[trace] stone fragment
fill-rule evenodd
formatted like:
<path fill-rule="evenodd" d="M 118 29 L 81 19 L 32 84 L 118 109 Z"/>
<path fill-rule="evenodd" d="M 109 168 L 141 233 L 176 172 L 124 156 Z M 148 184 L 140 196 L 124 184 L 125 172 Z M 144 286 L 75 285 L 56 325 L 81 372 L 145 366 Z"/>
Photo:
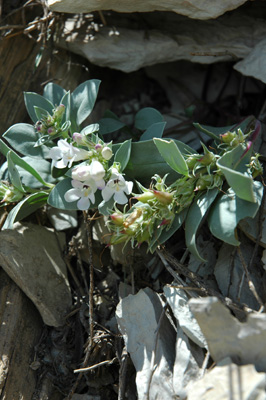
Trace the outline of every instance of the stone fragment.
<path fill-rule="evenodd" d="M 166 299 L 170 306 L 173 312 L 175 317 L 184 333 L 195 343 L 199 346 L 207 348 L 207 344 L 205 339 L 197 322 L 188 305 L 188 301 L 189 299 L 184 290 L 175 288 L 168 286 L 164 286 L 164 292 Z"/>
<path fill-rule="evenodd" d="M 169 0 L 162 2 L 158 0 L 145 0 L 147 1 L 137 0 L 134 1 L 128 0 L 119 1 L 121 0 L 77 0 L 74 2 L 70 0 L 48 0 L 48 6 L 53 11 L 67 13 L 87 13 L 102 10 L 111 10 L 124 13 L 141 12 L 149 12 L 157 10 L 164 11 L 170 11 L 187 16 L 191 18 L 200 19 L 204 19 L 215 18 L 238 7 L 246 2 L 246 0 L 214 0 L 210 2 L 206 2 L 205 0 L 192 0 L 188 1 L 176 0 Z"/>
<path fill-rule="evenodd" d="M 206 373 L 202 379 L 192 382 L 190 382 L 186 388 L 187 394 L 187 400 L 214 400 L 212 399 L 227 400 L 233 397 L 231 396 L 237 393 L 237 398 L 246 399 L 261 400 L 265 399 L 266 379 L 266 373 L 257 373 L 253 365 L 239 366 L 229 361 L 231 359 L 225 359 L 226 365 L 221 365 L 221 363 L 209 372 Z"/>
<path fill-rule="evenodd" d="M 158 294 L 149 289 L 140 290 L 136 295 L 130 295 L 120 301 L 117 307 L 116 314 L 119 329 L 124 338 L 127 350 L 130 354 L 132 360 L 137 372 L 136 379 L 139 400 L 147 399 L 148 395 L 150 399 L 161 398 L 168 400 L 172 399 L 174 395 L 172 383 L 172 373 L 175 355 L 175 331 L 164 313 L 162 304 Z"/>
<path fill-rule="evenodd" d="M 16 223 L 13 230 L 5 230 L 0 232 L 0 264 L 7 273 L 22 290 L 33 302 L 39 311 L 45 324 L 57 327 L 64 324 L 64 318 L 71 306 L 72 302 L 71 292 L 67 277 L 66 267 L 62 257 L 62 252 L 65 241 L 65 237 L 63 233 L 56 233 L 45 227 L 28 223 Z"/>
<path fill-rule="evenodd" d="M 215 362 L 219 362 L 225 358 L 230 357 L 234 363 L 239 365 L 250 364 L 254 364 L 258 372 L 266 371 L 266 349 L 265 345 L 266 337 L 266 314 L 248 314 L 246 322 L 239 322 L 222 303 L 219 302 L 217 298 L 211 297 L 206 298 L 194 299 L 189 300 L 189 305 L 200 326 L 208 345 L 211 356 Z"/>
<path fill-rule="evenodd" d="M 260 80 L 266 84 L 266 39 L 263 39 L 256 44 L 247 57 L 235 64 L 234 68 L 241 73 L 246 76 L 250 76 Z"/>

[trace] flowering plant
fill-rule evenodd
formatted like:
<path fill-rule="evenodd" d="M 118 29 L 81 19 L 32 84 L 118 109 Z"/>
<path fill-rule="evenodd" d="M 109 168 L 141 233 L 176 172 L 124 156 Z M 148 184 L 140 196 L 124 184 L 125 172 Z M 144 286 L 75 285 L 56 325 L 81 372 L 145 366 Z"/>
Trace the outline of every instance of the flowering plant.
<path fill-rule="evenodd" d="M 51 82 L 45 86 L 43 96 L 35 93 L 24 93 L 25 105 L 34 124 L 19 123 L 12 126 L 3 134 L 4 140 L 0 140 L 0 151 L 7 158 L 0 171 L 0 185 L 1 205 L 9 208 L 9 213 L 2 229 L 10 229 L 15 221 L 19 221 L 47 203 L 53 207 L 64 210 L 80 210 L 97 209 L 100 214 L 109 216 L 110 244 L 131 242 L 132 247 L 146 241 L 151 252 L 173 235 L 184 224 L 187 248 L 202 261 L 196 245 L 196 234 L 203 220 L 207 218 L 211 233 L 216 237 L 235 246 L 240 245 L 235 233 L 238 222 L 245 217 L 255 217 L 261 202 L 264 185 L 256 179 L 262 172 L 258 154 L 254 153 L 253 145 L 260 132 L 260 123 L 249 117 L 238 126 L 215 128 L 195 124 L 196 128 L 213 139 L 212 151 L 202 142 L 203 152 L 200 154 L 184 143 L 176 140 L 163 138 L 165 123 L 163 116 L 154 108 L 146 108 L 137 112 L 134 128 L 139 140 L 132 141 L 133 135 L 121 143 L 103 140 L 126 126 L 110 111 L 98 122 L 83 127 L 85 121 L 92 111 L 97 97 L 100 81 L 91 79 L 82 84 L 72 93 Z"/>

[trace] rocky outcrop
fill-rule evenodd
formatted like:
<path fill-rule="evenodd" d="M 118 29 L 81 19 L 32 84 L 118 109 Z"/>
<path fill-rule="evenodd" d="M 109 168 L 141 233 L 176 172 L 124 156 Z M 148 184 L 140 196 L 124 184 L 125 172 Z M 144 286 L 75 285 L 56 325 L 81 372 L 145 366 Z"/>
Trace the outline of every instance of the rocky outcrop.
<path fill-rule="evenodd" d="M 54 11 L 68 13 L 87 13 L 102 10 L 112 10 L 118 12 L 128 13 L 137 12 L 166 11 L 170 11 L 196 19 L 206 19 L 215 18 L 223 14 L 228 11 L 235 9 L 245 3 L 247 0 L 214 0 L 207 2 L 204 0 L 192 0 L 188 1 L 176 0 L 167 0 L 163 1 L 155 0 L 138 0 L 134 1 L 128 0 L 78 0 L 74 2 L 70 0 L 48 0 L 48 6 Z"/>

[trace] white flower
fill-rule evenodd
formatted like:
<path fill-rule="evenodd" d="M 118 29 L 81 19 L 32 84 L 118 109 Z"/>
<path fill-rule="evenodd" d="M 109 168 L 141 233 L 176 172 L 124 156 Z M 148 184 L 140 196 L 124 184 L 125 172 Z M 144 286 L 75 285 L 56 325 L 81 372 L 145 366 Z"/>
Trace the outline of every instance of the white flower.
<path fill-rule="evenodd" d="M 112 150 L 108 147 L 106 146 L 105 148 L 104 146 L 101 152 L 102 157 L 106 160 L 110 160 L 112 158 L 113 154 Z"/>
<path fill-rule="evenodd" d="M 105 174 L 105 170 L 103 166 L 99 161 L 95 160 L 94 159 L 90 165 L 90 175 L 93 180 L 94 178 L 94 180 L 96 184 L 99 189 L 103 189 L 105 186 L 105 182 L 103 178 L 104 178 Z"/>
<path fill-rule="evenodd" d="M 120 175 L 116 169 L 112 169 L 112 174 L 110 179 L 107 183 L 105 187 L 102 191 L 102 196 L 105 202 L 107 202 L 114 194 L 114 199 L 117 203 L 121 204 L 125 204 L 128 200 L 125 194 L 129 195 L 132 191 L 133 186 L 133 182 L 129 181 L 125 181 L 121 173 Z"/>
<path fill-rule="evenodd" d="M 50 152 L 49 153 L 49 157 L 52 158 L 53 162 L 53 166 L 57 168 L 63 168 L 67 167 L 71 168 L 72 164 L 77 161 L 83 160 L 88 158 L 88 153 L 86 150 L 77 148 L 75 147 L 71 144 L 67 142 L 67 139 L 60 139 L 55 147 L 51 148 Z"/>
<path fill-rule="evenodd" d="M 88 179 L 87 181 L 81 182 L 77 180 L 72 180 L 72 184 L 73 188 L 69 190 L 65 193 L 64 197 L 67 202 L 73 202 L 78 200 L 77 205 L 77 207 L 81 210 L 87 210 L 90 206 L 91 203 L 95 203 L 95 197 L 94 193 L 96 192 L 97 188 L 95 183 L 92 179 Z"/>
<path fill-rule="evenodd" d="M 72 175 L 72 179 L 77 180 L 83 182 L 81 181 L 86 181 L 86 180 L 91 178 L 90 170 L 90 166 L 88 165 L 79 165 L 73 168 L 71 173 Z"/>

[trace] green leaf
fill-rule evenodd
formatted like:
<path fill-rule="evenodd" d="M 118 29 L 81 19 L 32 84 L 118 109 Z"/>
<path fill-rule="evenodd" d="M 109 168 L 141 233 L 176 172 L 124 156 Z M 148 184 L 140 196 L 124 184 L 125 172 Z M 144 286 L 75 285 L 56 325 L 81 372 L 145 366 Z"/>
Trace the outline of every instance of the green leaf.
<path fill-rule="evenodd" d="M 77 203 L 77 201 L 71 202 L 67 202 L 64 197 L 65 193 L 69 190 L 73 188 L 72 184 L 71 183 L 72 179 L 70 178 L 65 178 L 56 185 L 52 190 L 48 198 L 47 203 L 51 206 L 59 209 L 70 210 L 78 210 Z M 91 205 L 90 209 L 94 209 L 98 207 L 98 206 L 102 201 L 102 197 L 100 191 L 98 190 L 95 194 L 95 203 Z"/>
<path fill-rule="evenodd" d="M 90 114 L 93 109 L 97 96 L 100 83 L 100 80 L 93 79 L 95 80 L 89 80 L 83 83 L 77 87 L 71 95 L 73 110 L 72 108 L 71 122 L 73 118 L 73 116 L 78 126 L 90 115 Z"/>
<path fill-rule="evenodd" d="M 172 140 L 169 141 L 161 139 L 156 139 L 155 137 L 154 142 L 158 149 L 160 153 L 168 165 L 175 171 L 183 175 L 188 176 L 189 174 L 189 170 L 186 162 L 181 152 L 175 142 Z"/>
<path fill-rule="evenodd" d="M 185 224 L 185 234 L 186 244 L 189 251 L 197 258 L 204 263 L 205 261 L 200 255 L 197 249 L 196 242 L 196 236 L 198 229 L 204 218 L 208 210 L 215 199 L 219 191 L 215 188 L 207 191 L 201 195 L 197 200 L 193 202 L 188 211 Z"/>
<path fill-rule="evenodd" d="M 51 173 L 51 163 L 48 161 L 44 159 L 39 159 L 27 157 L 23 157 L 23 160 L 33 168 L 33 169 L 38 171 L 38 172 L 44 180 L 50 184 L 54 184 L 58 181 L 58 177 L 54 177 Z M 28 187 L 35 189 L 37 189 L 43 187 L 43 183 L 42 183 L 38 180 L 30 173 L 24 169 L 18 166 L 18 171 L 20 175 L 23 184 Z"/>
<path fill-rule="evenodd" d="M 49 113 L 44 109 L 36 106 L 34 106 L 34 110 L 37 118 L 39 119 L 37 120 L 40 120 L 47 117 Z"/>
<path fill-rule="evenodd" d="M 159 123 L 155 123 L 148 128 L 141 136 L 139 140 L 139 141 L 143 141 L 148 140 L 155 138 L 161 138 L 163 135 L 164 130 L 166 123 L 167 122 L 157 122 Z"/>
<path fill-rule="evenodd" d="M 108 134 L 117 131 L 125 126 L 125 125 L 126 124 L 121 121 L 114 118 L 103 118 L 98 121 L 99 125 L 99 133 L 102 135 Z"/>
<path fill-rule="evenodd" d="M 23 123 L 19 123 L 10 127 L 3 135 L 3 136 L 13 148 L 20 153 L 27 156 L 42 158 L 42 159 L 47 157 L 49 153 L 49 148 L 45 146 L 39 147 L 34 147 L 35 143 L 39 140 L 39 136 L 35 129 L 33 125 Z"/>
<path fill-rule="evenodd" d="M 149 250 L 152 254 L 156 249 L 157 247 L 165 242 L 172 237 L 175 232 L 181 227 L 185 220 L 187 213 L 188 209 L 184 209 L 181 213 L 177 214 L 176 215 L 172 224 L 171 225 L 170 229 L 167 230 L 166 226 L 160 226 L 162 227 L 156 229 L 154 235 L 154 237 L 151 242 L 149 246 Z"/>
<path fill-rule="evenodd" d="M 150 141 L 136 142 L 132 143 L 130 159 L 124 172 L 128 178 L 133 179 L 137 179 L 143 184 L 149 184 L 152 176 L 159 173 L 161 177 L 168 174 L 168 181 L 172 182 L 177 179 L 179 175 L 171 169 L 167 163 L 164 160 L 158 150 L 153 140 L 148 140 Z M 180 151 L 187 154 L 194 153 L 194 150 L 185 144 L 179 141 L 174 141 L 177 145 Z M 114 145 L 112 146 L 114 153 L 119 145 Z"/>
<path fill-rule="evenodd" d="M 255 181 L 254 184 L 254 188 L 255 202 L 251 202 L 243 200 L 236 196 L 233 190 L 229 189 L 226 194 L 220 196 L 215 202 L 208 216 L 208 222 L 211 233 L 219 239 L 234 246 L 238 246 L 240 243 L 235 236 L 235 229 L 239 221 L 247 217 L 254 218 L 260 206 L 263 194 L 263 185 L 259 182 Z"/>
<path fill-rule="evenodd" d="M 119 162 L 121 166 L 121 171 L 123 171 L 126 167 L 128 163 L 130 157 L 131 149 L 131 139 L 129 140 L 127 140 L 121 144 L 117 151 L 116 151 L 114 159 L 115 162 Z"/>
<path fill-rule="evenodd" d="M 222 127 L 214 127 L 206 125 L 202 125 L 199 123 L 193 123 L 194 127 L 201 132 L 206 134 L 210 137 L 215 140 L 219 139 L 219 135 L 221 135 L 229 131 L 235 127 L 235 124 L 233 125 Z"/>
<path fill-rule="evenodd" d="M 65 89 L 64 89 L 60 86 L 52 82 L 49 82 L 44 88 L 43 96 L 54 105 L 57 106 L 61 104 L 62 104 L 61 101 L 62 97 L 65 95 L 66 91 Z"/>
<path fill-rule="evenodd" d="M 42 96 L 36 93 L 32 92 L 24 92 L 24 99 L 27 110 L 30 117 L 35 124 L 39 119 L 36 115 L 34 107 L 39 107 L 45 110 L 50 114 L 52 114 L 53 113 L 54 105 L 48 100 Z"/>
<path fill-rule="evenodd" d="M 51 187 L 50 183 L 44 181 L 40 174 L 25 161 L 14 152 L 0 139 L 0 152 L 7 157 L 9 150 L 12 154 L 12 161 L 18 166 L 27 171 L 39 181 L 42 185 L 47 187 Z"/>
<path fill-rule="evenodd" d="M 239 128 L 244 132 L 246 131 L 255 120 L 254 116 L 248 116 L 242 121 L 240 123 L 228 126 L 220 127 L 214 127 L 206 125 L 202 125 L 198 123 L 193 123 L 194 127 L 201 132 L 205 133 L 207 135 L 215 140 L 219 139 L 219 135 L 221 135 L 229 131 L 233 132 Z"/>
<path fill-rule="evenodd" d="M 155 123 L 164 121 L 164 118 L 160 112 L 153 108 L 149 107 L 141 109 L 136 115 L 135 118 L 135 127 L 140 130 L 145 130 Z"/>
<path fill-rule="evenodd" d="M 223 173 L 229 185 L 234 191 L 238 197 L 244 200 L 252 202 L 256 201 L 253 189 L 254 189 L 254 182 L 251 176 L 247 174 L 247 169 L 246 165 L 249 161 L 250 155 L 250 151 L 241 159 L 245 150 L 245 148 L 241 145 L 240 145 L 228 152 L 227 152 L 217 161 L 217 165 Z"/>
<path fill-rule="evenodd" d="M 7 162 L 9 177 L 13 186 L 19 190 L 23 193 L 25 193 L 25 191 L 22 185 L 19 173 L 12 159 L 12 153 L 10 150 L 7 155 Z"/>
<path fill-rule="evenodd" d="M 80 133 L 86 135 L 92 134 L 92 133 L 100 131 L 99 130 L 99 124 L 97 123 L 93 124 L 91 124 L 83 128 Z"/>
<path fill-rule="evenodd" d="M 23 219 L 31 214 L 41 207 L 45 205 L 47 200 L 48 194 L 47 192 L 43 191 L 41 191 L 28 196 L 18 203 L 9 213 L 4 225 L 2 229 L 12 229 L 14 223 Z"/>

